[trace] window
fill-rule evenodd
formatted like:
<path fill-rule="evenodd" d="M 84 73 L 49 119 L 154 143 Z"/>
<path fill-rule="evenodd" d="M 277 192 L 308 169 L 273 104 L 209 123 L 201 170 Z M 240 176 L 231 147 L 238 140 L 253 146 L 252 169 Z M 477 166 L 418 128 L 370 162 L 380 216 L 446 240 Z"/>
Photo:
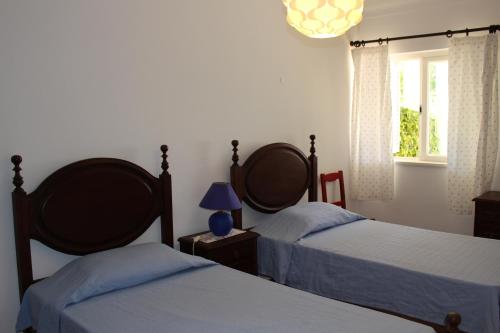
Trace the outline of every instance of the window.
<path fill-rule="evenodd" d="M 391 62 L 392 70 L 392 93 L 394 110 L 393 115 L 394 140 L 393 144 L 394 150 L 394 156 L 433 162 L 445 162 L 447 154 L 448 100 L 448 68 L 447 51 L 432 51 L 392 56 Z"/>

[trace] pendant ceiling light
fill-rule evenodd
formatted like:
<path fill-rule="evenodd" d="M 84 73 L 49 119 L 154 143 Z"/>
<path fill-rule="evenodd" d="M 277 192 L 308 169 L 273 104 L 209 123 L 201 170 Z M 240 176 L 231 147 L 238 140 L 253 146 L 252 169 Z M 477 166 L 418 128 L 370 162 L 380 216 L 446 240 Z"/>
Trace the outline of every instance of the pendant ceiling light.
<path fill-rule="evenodd" d="M 343 34 L 362 20 L 363 4 L 363 0 L 282 0 L 287 9 L 287 20 L 289 24 L 301 33 L 309 37 L 316 38 L 326 38 L 335 37 Z"/>

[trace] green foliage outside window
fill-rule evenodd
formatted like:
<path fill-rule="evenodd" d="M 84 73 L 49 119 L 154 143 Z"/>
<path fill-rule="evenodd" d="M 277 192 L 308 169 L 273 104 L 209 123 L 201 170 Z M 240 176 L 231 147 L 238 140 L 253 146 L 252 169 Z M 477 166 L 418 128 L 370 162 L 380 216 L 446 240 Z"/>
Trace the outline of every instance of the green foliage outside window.
<path fill-rule="evenodd" d="M 438 135 L 438 126 L 437 119 L 430 114 L 429 121 L 429 154 L 440 154 L 439 147 L 440 142 Z M 436 66 L 432 64 L 429 68 L 430 99 L 434 102 L 437 98 L 436 93 L 437 95 L 437 79 Z"/>
<path fill-rule="evenodd" d="M 396 153 L 395 156 L 402 157 L 416 157 L 419 149 L 419 112 L 405 107 L 400 107 L 400 147 L 399 152 Z"/>
<path fill-rule="evenodd" d="M 400 145 L 399 152 L 395 154 L 395 156 L 402 157 L 416 157 L 419 150 L 419 112 L 408 108 L 401 107 L 400 122 Z M 440 141 L 438 135 L 438 128 L 437 119 L 431 116 L 429 127 L 430 132 L 429 153 L 440 155 L 439 147 Z"/>
<path fill-rule="evenodd" d="M 400 112 L 400 146 L 399 151 L 394 156 L 401 157 L 416 157 L 419 150 L 419 112 L 405 107 L 401 107 Z M 431 117 L 429 127 L 430 131 L 429 154 L 439 154 L 439 143 L 437 118 Z"/>
<path fill-rule="evenodd" d="M 440 143 L 438 135 L 438 128 L 437 119 L 433 117 L 431 117 L 429 126 L 430 132 L 430 137 L 429 135 L 430 140 L 429 145 L 429 153 L 432 154 L 440 154 L 439 147 Z"/>

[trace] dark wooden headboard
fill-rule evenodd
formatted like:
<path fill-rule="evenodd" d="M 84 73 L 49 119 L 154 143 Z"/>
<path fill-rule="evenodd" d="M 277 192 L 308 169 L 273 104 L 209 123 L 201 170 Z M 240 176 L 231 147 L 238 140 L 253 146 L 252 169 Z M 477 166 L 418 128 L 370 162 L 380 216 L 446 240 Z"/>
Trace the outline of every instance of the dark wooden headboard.
<path fill-rule="evenodd" d="M 310 135 L 310 156 L 306 157 L 300 149 L 288 143 L 275 143 L 263 146 L 253 152 L 240 167 L 239 163 L 238 148 L 239 143 L 236 139 L 232 141 L 233 151 L 232 159 L 233 163 L 230 170 L 232 186 L 240 199 L 259 212 L 268 213 L 274 213 L 297 203 L 308 190 L 308 201 L 317 201 L 318 182 L 317 177 L 317 158 L 315 154 L 315 135 Z M 240 208 L 232 212 L 235 228 L 242 229 L 242 212 Z"/>
<path fill-rule="evenodd" d="M 23 183 L 20 165 L 23 159 L 18 155 L 12 156 L 11 160 L 14 165 L 14 174 L 13 183 L 15 188 L 12 194 L 20 298 L 34 281 L 31 258 L 30 239 L 35 239 L 53 249 L 67 254 L 82 255 L 123 246 L 133 241 L 146 231 L 157 218 L 161 217 L 162 242 L 173 247 L 172 195 L 171 190 L 171 177 L 168 171 L 167 153 L 168 147 L 162 144 L 162 172 L 158 179 L 136 164 L 124 160 L 112 158 L 95 158 L 82 160 L 65 166 L 56 171 L 48 177 L 31 193 L 26 193 L 22 187 Z"/>

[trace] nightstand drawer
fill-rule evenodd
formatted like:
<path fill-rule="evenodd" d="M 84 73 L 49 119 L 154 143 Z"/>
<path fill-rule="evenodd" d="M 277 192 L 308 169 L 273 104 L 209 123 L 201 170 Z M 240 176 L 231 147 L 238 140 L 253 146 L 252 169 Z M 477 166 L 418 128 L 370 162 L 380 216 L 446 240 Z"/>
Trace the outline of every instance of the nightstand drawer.
<path fill-rule="evenodd" d="M 254 246 L 255 240 L 249 240 L 222 247 L 214 250 L 209 253 L 208 258 L 215 261 L 223 263 L 229 263 L 249 259 L 253 256 L 254 250 Z"/>
<path fill-rule="evenodd" d="M 486 231 L 494 233 L 500 234 L 500 223 L 497 221 L 486 220 L 481 218 L 482 219 L 476 219 L 475 224 L 475 230 L 480 231 Z"/>
<path fill-rule="evenodd" d="M 474 199 L 475 203 L 474 233 L 474 236 L 490 238 L 500 239 L 500 192 L 490 191 Z"/>
<path fill-rule="evenodd" d="M 476 220 L 481 223 L 486 223 L 500 226 L 500 205 L 492 203 L 486 202 L 476 202 L 476 211 L 477 213 L 475 217 Z"/>
<path fill-rule="evenodd" d="M 251 274 L 256 275 L 257 273 L 256 261 L 250 258 L 249 259 L 236 261 L 231 263 L 225 264 L 225 266 L 245 272 Z"/>
<path fill-rule="evenodd" d="M 474 236 L 478 237 L 487 238 L 496 239 L 500 239 L 500 231 L 498 232 L 491 232 L 485 231 L 481 231 L 474 234 L 476 235 Z"/>

